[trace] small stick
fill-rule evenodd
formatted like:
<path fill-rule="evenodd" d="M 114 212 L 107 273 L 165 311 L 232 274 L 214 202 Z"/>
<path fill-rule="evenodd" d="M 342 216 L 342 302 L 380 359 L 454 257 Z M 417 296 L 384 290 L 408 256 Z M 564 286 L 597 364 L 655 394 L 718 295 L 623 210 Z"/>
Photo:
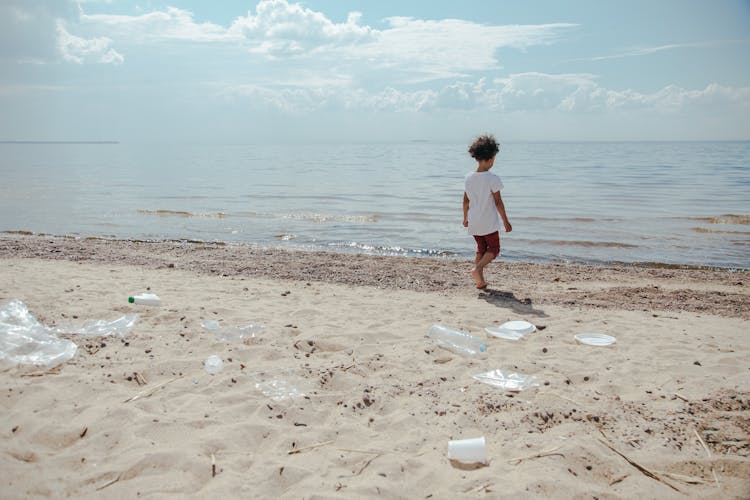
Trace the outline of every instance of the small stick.
<path fill-rule="evenodd" d="M 658 475 L 639 464 L 629 458 L 620 452 L 615 449 L 614 447 L 604 440 L 600 439 L 600 442 L 606 446 L 614 452 L 619 455 L 623 458 L 634 467 L 640 471 L 645 475 L 662 483 L 668 486 L 672 489 L 678 492 L 682 493 L 680 490 L 668 482 L 658 476 Z"/>
<path fill-rule="evenodd" d="M 718 476 L 713 468 L 711 470 L 715 481 L 717 486 L 717 488 L 721 489 L 721 484 L 720 484 Z"/>
<path fill-rule="evenodd" d="M 663 475 L 682 482 L 689 484 L 707 484 L 707 481 L 701 478 L 673 473 L 660 471 L 659 473 Z"/>
<path fill-rule="evenodd" d="M 215 456 L 212 452 L 211 456 L 212 466 L 212 477 L 215 477 L 216 475 L 216 469 Z"/>
<path fill-rule="evenodd" d="M 684 401 L 689 403 L 690 402 L 687 398 L 683 396 L 678 393 L 675 392 L 674 395 L 675 396 L 680 399 Z"/>
<path fill-rule="evenodd" d="M 98 491 L 102 490 L 114 484 L 120 480 L 120 474 L 118 474 L 116 478 L 113 480 L 95 489 Z"/>
<path fill-rule="evenodd" d="M 627 473 L 623 475 L 616 478 L 615 478 L 609 482 L 609 486 L 611 486 L 620 482 L 630 476 L 631 475 Z"/>
<path fill-rule="evenodd" d="M 172 379 L 157 385 L 152 388 L 142 392 L 124 401 L 125 404 L 129 402 L 134 401 L 143 397 L 147 397 L 151 396 L 154 392 L 160 388 L 169 384 L 183 377 L 176 377 Z"/>
<path fill-rule="evenodd" d="M 332 440 L 320 443 L 303 448 L 298 449 L 289 451 L 288 452 L 289 455 L 294 454 L 302 453 L 303 452 L 330 444 L 334 442 L 333 440 Z"/>
<path fill-rule="evenodd" d="M 564 454 L 555 452 L 561 447 L 557 447 L 552 449 L 540 452 L 536 454 L 528 456 L 511 459 L 508 460 L 509 464 L 515 462 L 514 466 L 517 465 L 522 461 L 531 459 L 544 457 L 549 456 L 560 456 L 565 458 Z"/>
<path fill-rule="evenodd" d="M 708 458 L 711 458 L 711 453 L 704 441 L 696 430 L 697 429 L 693 429 L 693 431 L 695 435 L 698 439 L 701 445 L 702 445 L 708 456 Z"/>

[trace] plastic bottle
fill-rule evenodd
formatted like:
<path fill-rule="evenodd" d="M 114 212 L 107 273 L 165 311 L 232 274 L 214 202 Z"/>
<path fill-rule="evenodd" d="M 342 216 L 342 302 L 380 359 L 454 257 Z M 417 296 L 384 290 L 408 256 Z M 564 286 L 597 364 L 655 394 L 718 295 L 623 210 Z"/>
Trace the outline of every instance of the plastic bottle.
<path fill-rule="evenodd" d="M 157 306 L 161 305 L 160 299 L 157 295 L 150 293 L 142 293 L 137 295 L 129 297 L 128 300 L 129 303 L 142 305 Z"/>
<path fill-rule="evenodd" d="M 467 333 L 449 328 L 439 324 L 435 324 L 430 327 L 428 335 L 438 346 L 462 355 L 469 356 L 478 356 L 486 352 L 486 345 L 482 339 L 471 335 Z"/>

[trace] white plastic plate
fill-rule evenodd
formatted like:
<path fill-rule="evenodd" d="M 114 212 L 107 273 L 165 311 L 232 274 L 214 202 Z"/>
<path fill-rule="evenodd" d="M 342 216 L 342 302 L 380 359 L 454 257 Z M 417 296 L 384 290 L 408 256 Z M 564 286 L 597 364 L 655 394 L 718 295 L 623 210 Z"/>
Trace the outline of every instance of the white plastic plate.
<path fill-rule="evenodd" d="M 616 343 L 616 339 L 613 337 L 605 334 L 593 333 L 583 333 L 577 334 L 574 337 L 577 341 L 583 344 L 595 346 L 608 346 Z"/>
<path fill-rule="evenodd" d="M 510 321 L 496 327 L 486 327 L 485 330 L 487 334 L 498 338 L 510 340 L 517 340 L 530 333 L 534 332 L 536 329 L 535 325 L 525 321 Z"/>

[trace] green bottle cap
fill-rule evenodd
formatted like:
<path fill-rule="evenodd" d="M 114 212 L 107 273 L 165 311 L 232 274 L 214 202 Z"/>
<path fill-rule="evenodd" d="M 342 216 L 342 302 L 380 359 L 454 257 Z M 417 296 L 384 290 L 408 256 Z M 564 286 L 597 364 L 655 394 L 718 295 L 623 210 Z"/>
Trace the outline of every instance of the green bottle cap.
<path fill-rule="evenodd" d="M 133 298 L 132 296 L 128 298 L 128 302 L 130 303 L 134 303 L 134 296 Z"/>

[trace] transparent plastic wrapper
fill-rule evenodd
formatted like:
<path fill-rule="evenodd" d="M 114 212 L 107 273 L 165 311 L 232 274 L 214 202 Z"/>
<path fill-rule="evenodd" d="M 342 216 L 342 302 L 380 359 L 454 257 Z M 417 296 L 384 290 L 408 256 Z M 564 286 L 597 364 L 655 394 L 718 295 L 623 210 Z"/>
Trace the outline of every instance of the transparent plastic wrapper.
<path fill-rule="evenodd" d="M 274 372 L 263 372 L 256 374 L 256 389 L 260 390 L 265 396 L 277 401 L 302 397 L 306 396 L 302 389 L 306 384 L 305 378 L 290 371 L 284 371 L 282 372 L 276 371 Z"/>
<path fill-rule="evenodd" d="M 59 334 L 73 334 L 87 336 L 116 336 L 122 338 L 126 336 L 131 330 L 138 318 L 138 314 L 128 314 L 111 321 L 101 320 L 90 320 L 79 324 L 65 323 L 52 328 L 53 332 Z"/>
<path fill-rule="evenodd" d="M 45 366 L 51 368 L 67 361 L 73 357 L 77 350 L 76 344 L 66 339 L 59 338 L 49 329 L 40 323 L 36 319 L 28 310 L 25 304 L 18 300 L 12 300 L 0 305 L 0 359 L 15 364 L 28 364 Z"/>
<path fill-rule="evenodd" d="M 242 340 L 248 338 L 255 338 L 258 334 L 262 332 L 265 327 L 259 324 L 250 324 L 243 326 L 222 326 L 218 321 L 212 320 L 205 320 L 200 324 L 203 328 L 212 332 L 216 335 L 217 340 L 228 342 Z"/>
<path fill-rule="evenodd" d="M 525 375 L 513 372 L 496 369 L 494 370 L 474 375 L 473 378 L 481 382 L 513 392 L 519 392 L 531 388 L 540 386 L 535 376 Z"/>
<path fill-rule="evenodd" d="M 211 355 L 205 360 L 204 364 L 204 368 L 206 372 L 212 375 L 216 374 L 222 371 L 224 366 L 223 361 L 221 358 L 215 355 Z"/>

